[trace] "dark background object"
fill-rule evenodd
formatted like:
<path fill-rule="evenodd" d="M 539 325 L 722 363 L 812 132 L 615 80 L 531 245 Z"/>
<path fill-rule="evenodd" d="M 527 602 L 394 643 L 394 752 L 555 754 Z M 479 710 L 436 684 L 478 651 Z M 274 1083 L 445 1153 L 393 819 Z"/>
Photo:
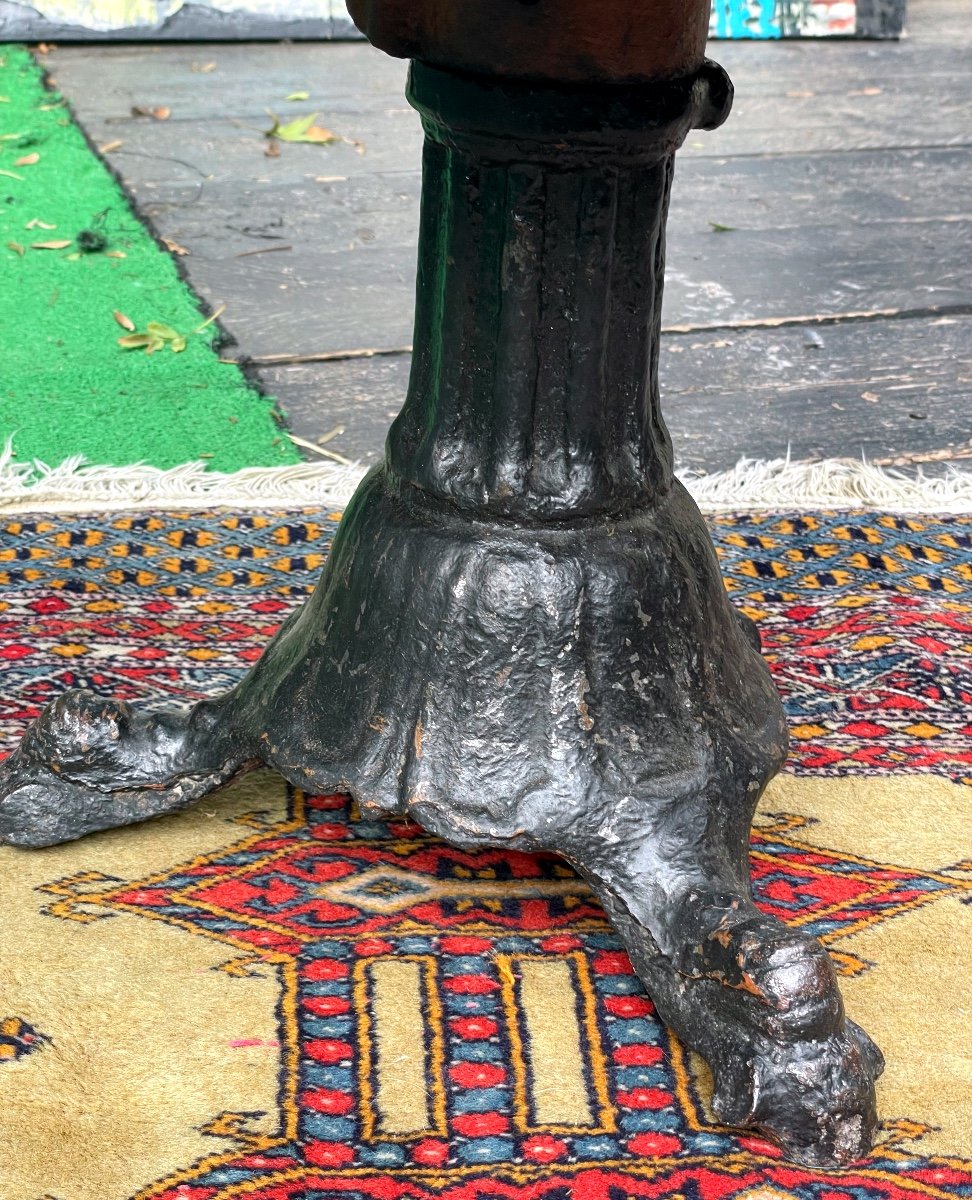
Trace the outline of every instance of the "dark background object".
<path fill-rule="evenodd" d="M 145 40 L 154 41 L 258 39 L 339 39 L 360 37 L 341 0 L 321 0 L 319 16 L 295 16 L 287 4 L 267 0 L 262 11 L 223 11 L 206 4 L 185 4 L 169 16 L 161 16 L 157 24 L 106 29 L 44 16 L 38 9 L 22 0 L 0 0 L 0 41 L 28 40 L 33 41 Z M 904 24 L 906 0 L 858 0 L 855 27 L 847 32 L 866 38 L 895 38 L 901 34 Z M 782 0 L 776 23 L 785 36 L 802 36 L 807 26 L 800 16 L 807 0 Z M 578 30 L 581 39 L 602 24 L 601 6 L 584 5 L 588 11 Z M 537 6 L 524 0 L 489 0 L 505 9 L 518 5 L 525 9 Z M 490 36 L 496 21 L 483 27 Z M 743 0 L 729 0 L 736 5 Z"/>

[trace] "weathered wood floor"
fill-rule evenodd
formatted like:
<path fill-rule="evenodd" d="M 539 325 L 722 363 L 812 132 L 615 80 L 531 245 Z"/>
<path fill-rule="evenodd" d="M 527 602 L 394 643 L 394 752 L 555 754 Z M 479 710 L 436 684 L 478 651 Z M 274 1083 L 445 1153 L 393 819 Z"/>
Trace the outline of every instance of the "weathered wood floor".
<path fill-rule="evenodd" d="M 736 110 L 721 131 L 692 134 L 680 158 L 672 209 L 662 365 L 666 410 L 682 467 L 721 470 L 741 457 L 864 455 L 879 463 L 908 464 L 972 458 L 972 31 L 967 0 L 911 0 L 908 38 L 898 43 L 814 42 L 713 44 L 710 53 L 727 67 L 737 86 Z M 61 47 L 47 61 L 96 146 L 122 143 L 107 156 L 159 233 L 186 248 L 185 267 L 194 286 L 213 305 L 227 304 L 223 322 L 286 413 L 293 433 L 351 458 L 372 461 L 380 455 L 387 424 L 403 398 L 409 363 L 421 137 L 417 119 L 402 99 L 405 67 L 360 43 Z M 284 145 L 279 159 L 264 155 L 268 108 L 289 117 L 317 110 L 320 122 L 351 141 L 324 147 Z M 131 116 L 136 105 L 170 107 L 165 122 Z M 298 89 L 311 93 L 308 103 L 283 99 Z M 354 356 L 374 349 L 394 351 L 379 358 Z"/>

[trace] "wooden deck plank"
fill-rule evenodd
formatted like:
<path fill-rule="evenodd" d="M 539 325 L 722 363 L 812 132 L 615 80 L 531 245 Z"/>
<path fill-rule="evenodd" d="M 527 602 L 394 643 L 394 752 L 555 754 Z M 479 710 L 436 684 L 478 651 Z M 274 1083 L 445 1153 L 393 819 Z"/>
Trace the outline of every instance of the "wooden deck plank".
<path fill-rule="evenodd" d="M 365 141 L 377 170 L 406 161 L 410 144 L 398 142 L 404 127 L 415 122 L 402 97 L 406 66 L 358 42 L 333 44 L 62 47 L 48 60 L 58 80 L 79 104 L 79 111 L 96 136 L 135 136 L 151 124 L 130 118 L 132 105 L 166 105 L 173 111 L 167 129 L 193 128 L 181 140 L 199 140 L 202 124 L 224 154 L 238 132 L 233 122 L 268 128 L 267 107 L 279 113 L 319 110 L 324 125 Z M 733 116 L 719 131 L 692 134 L 683 152 L 684 158 L 972 143 L 972 99 L 961 83 L 967 70 L 968 48 L 963 40 L 928 43 L 922 26 L 922 39 L 880 44 L 853 42 L 712 43 L 709 52 L 726 67 L 737 85 Z M 297 89 L 309 91 L 310 100 L 297 106 L 284 99 Z M 217 64 L 211 72 L 197 70 L 208 61 Z"/>
<path fill-rule="evenodd" d="M 358 44 L 72 46 L 60 48 L 46 59 L 95 143 L 123 142 L 109 158 L 159 232 L 190 249 L 183 262 L 195 287 L 213 304 L 228 303 L 225 322 L 245 355 L 304 353 L 407 344 L 411 337 L 421 131 L 402 94 L 406 66 Z M 908 38 L 898 43 L 841 42 L 717 43 L 709 48 L 737 83 L 736 111 L 720 131 L 691 134 L 680 158 L 670 226 L 665 325 L 734 323 L 878 309 L 968 308 L 972 303 L 968 187 L 972 153 L 972 88 L 967 0 L 911 0 Z M 814 329 L 739 329 L 664 339 L 666 405 L 684 464 L 712 469 L 748 455 L 858 453 L 890 458 L 964 446 L 972 324 L 956 314 L 947 325 L 931 319 L 846 324 Z M 272 369 L 265 377 L 293 417 L 296 432 L 313 440 L 339 424 L 347 431 L 328 445 L 350 457 L 375 458 L 403 395 L 408 362 L 406 357 Z M 323 124 L 364 145 L 286 146 L 278 159 L 265 157 L 266 107 L 286 116 L 316 110 Z M 164 123 L 130 116 L 133 104 L 167 104 L 173 116 Z M 300 88 L 312 93 L 308 102 L 288 104 L 283 97 Z"/>
<path fill-rule="evenodd" d="M 670 325 L 700 325 L 876 310 L 972 306 L 972 276 L 954 250 L 972 237 L 972 205 L 963 213 L 953 181 L 972 166 L 972 150 L 946 150 L 844 155 L 839 160 L 792 156 L 768 165 L 751 159 L 688 164 L 678 173 L 671 211 L 664 322 Z M 225 322 L 250 356 L 406 345 L 411 337 L 420 178 L 413 172 L 282 183 L 139 184 L 134 193 L 161 234 L 192 250 L 183 262 L 196 289 L 228 308 Z M 732 227 L 732 233 L 713 232 L 718 224 Z"/>
<path fill-rule="evenodd" d="M 972 453 L 968 398 L 972 379 L 972 317 L 841 324 L 818 329 L 794 328 L 662 337 L 661 369 L 663 408 L 673 437 L 679 469 L 726 470 L 741 457 L 783 457 L 789 452 L 795 459 L 852 456 L 884 461 L 950 450 L 960 457 Z M 260 377 L 268 391 L 279 398 L 294 432 L 310 441 L 340 425 L 345 432 L 327 442 L 327 448 L 369 464 L 380 458 L 387 428 L 405 397 L 410 355 L 261 369 Z"/>

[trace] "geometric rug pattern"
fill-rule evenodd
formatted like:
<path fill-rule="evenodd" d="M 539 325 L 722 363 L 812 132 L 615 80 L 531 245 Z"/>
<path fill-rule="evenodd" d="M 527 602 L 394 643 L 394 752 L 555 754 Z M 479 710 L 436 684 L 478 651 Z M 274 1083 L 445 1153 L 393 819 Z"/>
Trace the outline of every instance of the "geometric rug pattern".
<path fill-rule="evenodd" d="M 260 771 L 188 812 L 36 853 L 0 847 L 0 919 L 5 932 L 0 997 L 0 1195 L 5 1200 L 318 1200 L 337 1198 L 491 1200 L 664 1198 L 811 1200 L 966 1196 L 972 1193 L 972 1064 L 967 1045 L 972 984 L 972 724 L 972 519 L 844 513 L 722 515 L 709 519 L 733 601 L 757 620 L 794 734 L 791 762 L 763 797 L 750 856 L 759 905 L 820 937 L 836 961 L 849 1011 L 881 1043 L 890 1064 L 878 1092 L 883 1125 L 874 1155 L 846 1171 L 811 1171 L 786 1163 L 771 1143 L 718 1126 L 708 1113 L 708 1073 L 662 1026 L 597 902 L 572 870 L 553 856 L 453 849 L 408 822 L 364 820 L 345 796 L 307 796 Z M 0 707 L 7 750 L 43 702 L 77 684 L 143 703 L 196 698 L 232 686 L 316 579 L 339 515 L 215 513 L 6 518 L 0 531 Z"/>

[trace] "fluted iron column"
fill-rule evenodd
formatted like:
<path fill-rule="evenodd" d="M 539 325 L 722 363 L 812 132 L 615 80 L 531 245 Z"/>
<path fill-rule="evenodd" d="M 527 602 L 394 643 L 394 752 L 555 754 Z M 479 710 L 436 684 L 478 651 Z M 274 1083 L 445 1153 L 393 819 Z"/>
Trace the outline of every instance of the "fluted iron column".
<path fill-rule="evenodd" d="M 251 765 L 267 762 L 304 790 L 351 793 L 365 812 L 407 814 L 454 844 L 557 851 L 573 864 L 600 896 L 662 1018 L 711 1065 L 717 1118 L 766 1132 L 799 1162 L 845 1164 L 869 1150 L 876 1125 L 873 1082 L 883 1063 L 872 1041 L 845 1016 L 832 963 L 820 942 L 765 916 L 752 901 L 748 857 L 750 824 L 761 792 L 786 757 L 785 719 L 751 622 L 730 605 L 702 516 L 672 473 L 671 447 L 659 409 L 657 370 L 665 220 L 674 153 L 690 127 L 716 125 L 728 112 L 732 89 L 720 68 L 705 62 L 651 82 L 603 80 L 626 55 L 617 35 L 588 87 L 571 80 L 587 63 L 563 37 L 541 62 L 569 77 L 489 79 L 416 62 L 409 90 L 427 131 L 414 361 L 407 401 L 390 434 L 386 460 L 364 480 L 344 517 L 319 586 L 236 689 L 188 709 L 144 713 L 85 692 L 68 692 L 45 710 L 0 772 L 0 838 L 24 846 L 45 845 L 183 807 Z M 410 21 L 452 0 L 371 0 Z M 651 0 L 676 36 L 683 32 L 676 0 Z M 454 27 L 433 20 L 426 31 L 453 46 Z M 609 0 L 618 35 L 625 5 Z M 579 0 L 560 0 L 576 16 Z"/>

